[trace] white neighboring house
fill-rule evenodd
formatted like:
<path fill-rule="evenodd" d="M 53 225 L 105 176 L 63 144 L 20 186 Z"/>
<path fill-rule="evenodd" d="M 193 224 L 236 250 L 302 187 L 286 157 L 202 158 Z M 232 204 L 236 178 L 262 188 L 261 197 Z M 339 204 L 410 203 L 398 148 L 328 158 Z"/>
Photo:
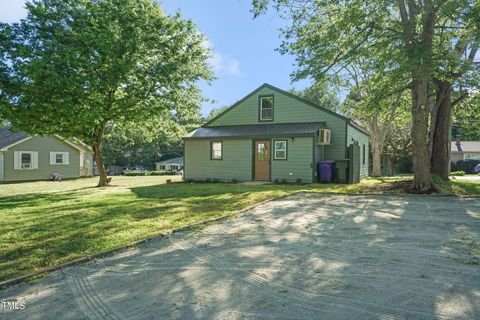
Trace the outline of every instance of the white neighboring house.
<path fill-rule="evenodd" d="M 451 161 L 455 162 L 461 160 L 478 160 L 480 163 L 480 141 L 465 141 L 457 140 L 451 142 Z"/>
<path fill-rule="evenodd" d="M 184 158 L 182 157 L 176 157 L 178 158 L 174 158 L 154 163 L 156 164 L 156 170 L 159 171 L 178 171 L 183 170 L 184 164 Z"/>

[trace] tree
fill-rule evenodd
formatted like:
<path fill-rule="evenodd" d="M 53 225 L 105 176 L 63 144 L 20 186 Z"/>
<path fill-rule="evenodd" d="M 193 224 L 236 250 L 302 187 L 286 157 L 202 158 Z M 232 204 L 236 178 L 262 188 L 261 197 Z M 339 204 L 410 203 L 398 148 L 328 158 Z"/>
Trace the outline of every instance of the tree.
<path fill-rule="evenodd" d="M 460 103 L 456 105 L 453 111 L 452 132 L 451 139 L 455 139 L 458 138 L 462 140 L 469 141 L 480 141 L 480 119 L 479 115 L 480 111 L 480 91 L 476 91 Z"/>
<path fill-rule="evenodd" d="M 106 165 L 133 166 L 140 165 L 146 167 L 152 167 L 156 161 L 179 156 L 183 153 L 182 137 L 187 133 L 187 129 L 183 126 L 172 120 L 168 121 L 160 117 L 156 117 L 144 122 L 139 126 L 129 126 L 125 128 L 114 125 L 110 125 L 106 130 L 103 147 L 103 152 Z"/>
<path fill-rule="evenodd" d="M 329 109 L 333 111 L 339 112 L 341 104 L 338 95 L 338 91 L 333 84 L 329 84 L 325 82 L 315 82 L 314 84 L 308 87 L 303 90 L 298 91 L 294 89 L 289 90 L 290 93 L 297 95 L 312 102 L 325 108 Z"/>
<path fill-rule="evenodd" d="M 201 79 L 211 80 L 212 75 L 207 66 L 208 51 L 203 44 L 204 38 L 198 31 L 192 21 L 182 19 L 179 15 L 171 16 L 165 15 L 158 4 L 151 0 L 35 0 L 26 4 L 28 14 L 26 19 L 14 24 L 0 24 L 0 101 L 5 101 L 6 106 L 0 112 L 16 127 L 32 134 L 59 134 L 66 138 L 74 137 L 84 141 L 92 146 L 100 175 L 99 186 L 104 186 L 108 184 L 102 153 L 102 145 L 106 127 L 114 124 L 119 126 L 138 125 L 150 118 L 168 113 L 179 119 L 185 119 L 197 112 L 201 95 L 196 83 Z"/>
<path fill-rule="evenodd" d="M 441 36 L 442 29 L 438 22 L 442 22 L 444 17 L 455 16 L 460 10 L 471 14 L 477 3 L 473 0 L 449 1 L 435 0 L 362 1 L 352 0 L 338 2 L 325 0 L 306 1 L 302 0 L 253 0 L 254 16 L 266 11 L 270 4 L 291 23 L 282 30 L 284 40 L 280 47 L 280 52 L 292 54 L 296 57 L 296 69 L 292 76 L 294 80 L 310 77 L 317 80 L 345 73 L 347 68 L 358 59 L 374 57 L 384 69 L 384 74 L 397 75 L 403 80 L 407 77 L 411 96 L 411 109 L 412 123 L 411 132 L 414 176 L 413 187 L 418 192 L 429 192 L 432 188 L 432 181 L 430 169 L 430 151 L 428 147 L 430 106 L 431 84 L 438 61 L 434 59 L 439 51 L 435 44 L 435 36 Z"/>
<path fill-rule="evenodd" d="M 229 108 L 229 106 L 228 105 L 224 105 L 226 106 L 216 107 L 212 108 L 206 118 L 205 121 L 209 121 L 217 116 Z"/>
<path fill-rule="evenodd" d="M 431 172 L 445 180 L 449 180 L 450 136 L 450 130 L 453 108 L 468 96 L 471 88 L 478 88 L 480 84 L 480 70 L 475 60 L 480 46 L 480 7 L 473 2 L 467 11 L 464 6 L 456 4 L 454 14 L 444 16 L 439 20 L 438 27 L 442 30 L 440 36 L 435 37 L 436 60 L 440 61 L 434 70 L 433 81 L 435 92 L 435 100 L 431 114 L 431 124 L 429 145 L 431 152 Z"/>

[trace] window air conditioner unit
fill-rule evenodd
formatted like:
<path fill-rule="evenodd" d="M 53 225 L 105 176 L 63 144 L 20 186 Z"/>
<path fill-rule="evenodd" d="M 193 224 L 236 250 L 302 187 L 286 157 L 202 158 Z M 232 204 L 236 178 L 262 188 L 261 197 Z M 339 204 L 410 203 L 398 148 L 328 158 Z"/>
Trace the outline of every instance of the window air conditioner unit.
<path fill-rule="evenodd" d="M 329 145 L 331 140 L 331 131 L 328 129 L 319 129 L 318 132 L 318 136 L 317 145 Z"/>

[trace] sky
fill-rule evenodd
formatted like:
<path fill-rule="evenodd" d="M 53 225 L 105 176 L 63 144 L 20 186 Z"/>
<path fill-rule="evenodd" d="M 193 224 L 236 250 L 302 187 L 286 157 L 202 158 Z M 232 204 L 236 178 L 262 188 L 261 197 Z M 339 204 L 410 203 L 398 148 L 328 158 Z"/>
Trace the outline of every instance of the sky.
<path fill-rule="evenodd" d="M 200 86 L 207 98 L 214 101 L 202 104 L 202 114 L 206 116 L 212 108 L 233 104 L 265 82 L 285 90 L 292 88 L 302 89 L 309 85 L 309 80 L 291 83 L 290 75 L 293 70 L 294 59 L 292 56 L 282 55 L 274 50 L 281 44 L 278 29 L 284 23 L 273 11 L 254 19 L 251 10 L 251 0 L 160 0 L 160 4 L 167 14 L 175 14 L 178 10 L 184 18 L 192 19 L 205 35 L 212 53 L 209 63 L 217 78 L 211 84 L 201 83 Z M 24 7 L 24 0 L 0 0 L 0 21 L 9 23 L 18 21 L 27 16 Z"/>

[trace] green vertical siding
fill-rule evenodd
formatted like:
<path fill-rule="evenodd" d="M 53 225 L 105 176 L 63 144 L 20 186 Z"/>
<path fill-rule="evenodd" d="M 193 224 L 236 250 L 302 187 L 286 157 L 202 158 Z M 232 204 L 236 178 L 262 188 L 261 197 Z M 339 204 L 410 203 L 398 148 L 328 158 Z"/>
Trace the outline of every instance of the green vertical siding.
<path fill-rule="evenodd" d="M 348 125 L 347 132 L 347 147 L 352 143 L 352 139 L 358 142 L 359 147 L 360 145 L 360 179 L 368 177 L 369 152 L 369 137 L 357 129 L 350 125 Z M 365 145 L 365 153 L 366 154 L 362 155 L 363 150 L 362 145 Z M 362 158 L 365 157 L 365 164 L 362 163 Z"/>
<path fill-rule="evenodd" d="M 5 181 L 12 181 L 43 180 L 48 179 L 50 174 L 53 172 L 57 172 L 65 178 L 76 178 L 80 176 L 79 155 L 79 151 L 71 146 L 54 137 L 34 137 L 26 141 L 12 147 L 8 148 L 5 154 L 4 164 L 5 172 Z M 34 151 L 38 152 L 38 169 L 28 170 L 14 170 L 14 151 Z M 50 151 L 69 152 L 69 165 L 50 165 Z"/>
<path fill-rule="evenodd" d="M 4 153 L 0 152 L 0 181 L 4 181 Z"/>
<path fill-rule="evenodd" d="M 325 147 L 325 158 L 333 160 L 345 158 L 345 144 L 346 120 L 340 117 L 325 111 L 318 109 L 273 89 L 268 87 L 264 87 L 256 93 L 243 101 L 207 126 L 217 126 L 236 125 L 255 124 L 259 123 L 259 96 L 270 95 L 274 95 L 274 121 L 261 123 L 290 123 L 313 122 L 326 122 L 326 128 L 331 129 L 331 145 Z"/>
<path fill-rule="evenodd" d="M 184 173 L 185 179 L 203 180 L 210 179 L 226 180 L 229 181 L 233 179 L 240 181 L 250 181 L 252 178 L 252 141 L 248 139 L 233 139 L 229 140 L 223 140 L 223 160 L 214 160 L 210 159 L 210 145 L 211 141 L 207 140 L 185 140 L 185 147 L 184 162 L 185 160 Z"/>
<path fill-rule="evenodd" d="M 288 140 L 287 149 L 287 160 L 275 160 L 273 156 L 274 151 L 272 146 L 271 177 L 272 181 L 285 179 L 290 182 L 294 182 L 299 178 L 303 182 L 310 183 L 312 182 L 313 166 L 313 137 L 296 137 L 293 142 L 288 138 L 283 139 L 281 138 L 275 138 L 274 140 Z M 272 145 L 273 147 L 273 140 Z"/>

